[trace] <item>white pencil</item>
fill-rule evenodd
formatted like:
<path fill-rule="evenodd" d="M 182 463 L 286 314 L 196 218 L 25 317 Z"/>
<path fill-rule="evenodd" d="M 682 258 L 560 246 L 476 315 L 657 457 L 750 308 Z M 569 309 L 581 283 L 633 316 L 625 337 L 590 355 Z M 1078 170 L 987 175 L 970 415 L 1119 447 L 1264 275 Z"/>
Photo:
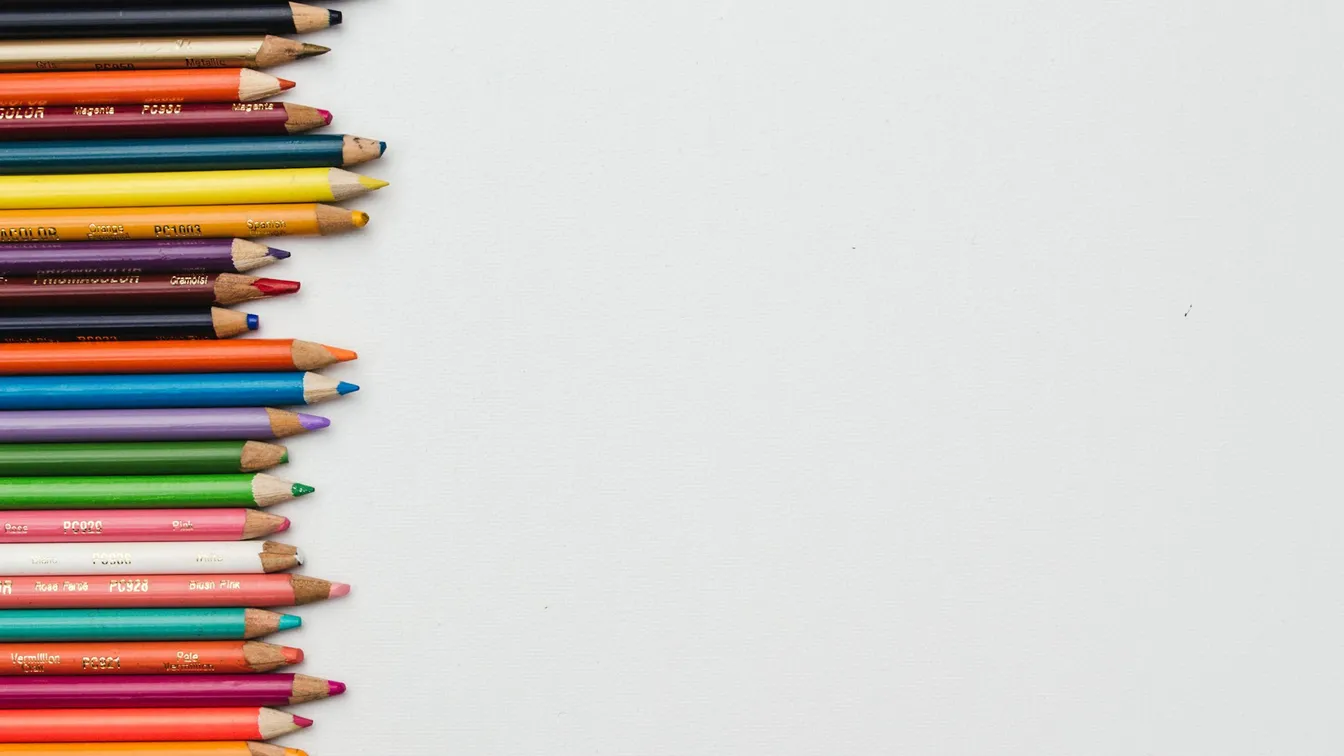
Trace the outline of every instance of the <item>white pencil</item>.
<path fill-rule="evenodd" d="M 0 546 L 0 575 L 15 576 L 137 574 L 253 574 L 278 572 L 303 564 L 303 558 L 298 549 L 290 545 L 272 542 L 235 542 L 6 544 Z"/>

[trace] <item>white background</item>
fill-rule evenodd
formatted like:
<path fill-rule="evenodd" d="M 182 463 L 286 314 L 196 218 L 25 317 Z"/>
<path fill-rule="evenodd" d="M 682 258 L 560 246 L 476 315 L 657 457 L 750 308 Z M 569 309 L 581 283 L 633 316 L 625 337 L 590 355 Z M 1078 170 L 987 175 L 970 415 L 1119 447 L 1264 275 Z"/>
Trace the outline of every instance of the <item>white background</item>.
<path fill-rule="evenodd" d="M 374 215 L 367 232 L 337 240 L 285 240 L 296 258 L 270 271 L 305 281 L 300 298 L 257 305 L 269 337 L 300 336 L 360 350 L 361 361 L 332 372 L 366 388 L 327 409 L 333 429 L 295 442 L 290 474 L 320 492 L 286 508 L 315 575 L 355 583 L 350 599 L 302 609 L 308 672 L 350 682 L 347 697 L 303 708 L 319 725 L 284 742 L 322 756 L 342 754 L 916 755 L 1338 754 L 1341 674 L 1340 535 L 1339 178 L 1344 172 L 1343 8 L 1327 2 L 598 0 L 550 3 L 345 0 L 346 26 L 314 37 L 338 51 L 282 70 L 301 82 L 290 100 L 335 109 L 338 130 L 391 141 L 389 156 L 366 170 L 393 185 L 358 206 Z"/>

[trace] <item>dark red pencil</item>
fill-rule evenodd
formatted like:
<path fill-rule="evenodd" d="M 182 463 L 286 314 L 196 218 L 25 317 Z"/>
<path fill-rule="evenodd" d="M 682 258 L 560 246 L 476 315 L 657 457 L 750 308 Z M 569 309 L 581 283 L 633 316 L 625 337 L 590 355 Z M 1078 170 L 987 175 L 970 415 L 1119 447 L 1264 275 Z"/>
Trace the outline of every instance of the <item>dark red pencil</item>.
<path fill-rule="evenodd" d="M 249 103 L 210 103 L 190 104 L 172 103 L 124 105 L 39 106 L 0 106 L 0 140 L 151 138 L 205 136 L 280 136 L 308 131 L 330 124 L 332 119 L 331 112 L 302 105 L 276 102 L 253 102 Z"/>
<path fill-rule="evenodd" d="M 258 299 L 297 292 L 301 286 L 298 282 L 223 273 L 219 274 L 160 274 L 92 275 L 70 274 L 0 278 L 0 310 L 52 311 L 73 310 L 152 310 L 235 304 Z"/>

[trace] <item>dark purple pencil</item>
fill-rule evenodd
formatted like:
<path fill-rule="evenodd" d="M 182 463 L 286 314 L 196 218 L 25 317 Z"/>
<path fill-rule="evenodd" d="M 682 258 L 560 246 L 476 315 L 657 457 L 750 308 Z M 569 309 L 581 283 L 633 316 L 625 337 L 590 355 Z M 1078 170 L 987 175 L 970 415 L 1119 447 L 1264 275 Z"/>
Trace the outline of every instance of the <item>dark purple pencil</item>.
<path fill-rule="evenodd" d="M 34 443 L 140 441 L 250 440 L 262 440 L 287 437 L 327 427 L 331 421 L 323 417 L 269 408 L 211 408 L 205 409 L 73 410 L 0 412 L 0 443 Z"/>
<path fill-rule="evenodd" d="M 289 252 L 242 239 L 204 239 L 200 240 L 166 240 L 58 243 L 6 245 L 0 248 L 0 275 L 37 275 L 50 272 L 122 273 L 229 272 L 246 272 L 289 257 Z"/>
<path fill-rule="evenodd" d="M 345 692 L 346 687 L 343 683 L 297 674 L 262 674 L 258 675 L 170 675 L 83 677 L 0 677 L 0 709 L 141 708 L 236 707 L 292 705 L 322 699 Z"/>

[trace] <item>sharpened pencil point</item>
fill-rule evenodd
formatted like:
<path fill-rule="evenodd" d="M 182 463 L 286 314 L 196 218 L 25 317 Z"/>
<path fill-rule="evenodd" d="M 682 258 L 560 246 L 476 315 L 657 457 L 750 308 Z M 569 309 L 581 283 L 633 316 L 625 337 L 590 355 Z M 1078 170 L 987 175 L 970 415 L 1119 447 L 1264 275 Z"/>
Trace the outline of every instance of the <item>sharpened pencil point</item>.
<path fill-rule="evenodd" d="M 352 214 L 353 223 L 356 228 L 363 228 L 368 224 L 370 217 L 367 213 L 360 211 L 354 211 Z"/>
<path fill-rule="evenodd" d="M 328 418 L 319 416 L 301 413 L 297 413 L 300 423 L 305 430 L 312 431 L 326 428 L 330 426 L 331 422 Z"/>
<path fill-rule="evenodd" d="M 285 448 L 281 456 L 279 463 L 281 464 L 285 464 L 289 463 L 289 452 L 287 448 Z"/>
<path fill-rule="evenodd" d="M 296 82 L 287 79 L 279 78 L 278 81 L 280 87 L 282 91 L 286 90 L 290 90 L 296 86 Z"/>
<path fill-rule="evenodd" d="M 284 532 L 289 530 L 292 524 L 291 520 L 287 518 L 283 518 L 283 522 L 276 528 L 275 532 Z"/>
<path fill-rule="evenodd" d="M 320 45 L 309 43 L 302 43 L 302 47 L 299 53 L 299 58 L 305 58 L 323 55 L 330 52 L 331 48 Z"/>
<path fill-rule="evenodd" d="M 364 187 L 370 190 L 377 190 L 385 187 L 389 185 L 389 182 L 366 176 L 359 176 L 359 183 Z"/>
<path fill-rule="evenodd" d="M 347 685 L 341 682 L 335 681 L 328 681 L 329 691 L 329 696 L 333 696 L 340 695 L 346 692 L 347 688 Z"/>
<path fill-rule="evenodd" d="M 301 497 L 315 492 L 315 487 L 300 483 L 293 483 L 291 487 L 291 495 L 295 497 Z"/>
<path fill-rule="evenodd" d="M 295 715 L 293 717 L 294 724 L 300 728 L 306 728 L 310 727 L 314 724 L 314 720 Z"/>
<path fill-rule="evenodd" d="M 252 314 L 247 314 L 247 327 L 249 331 L 255 331 L 259 329 L 259 316 Z"/>
<path fill-rule="evenodd" d="M 343 19 L 342 11 L 337 10 L 329 10 L 329 24 L 333 26 L 341 24 Z"/>
<path fill-rule="evenodd" d="M 292 294 L 298 292 L 301 287 L 301 282 L 267 278 L 259 278 L 251 285 L 266 296 L 274 296 Z"/>
<path fill-rule="evenodd" d="M 359 391 L 361 389 L 358 385 L 343 381 L 341 381 L 337 387 L 338 394 L 342 396 Z"/>
<path fill-rule="evenodd" d="M 292 630 L 301 627 L 302 623 L 301 617 L 294 615 L 281 615 L 278 625 L 278 630 L 283 631 Z"/>
<path fill-rule="evenodd" d="M 335 598 L 347 596 L 351 592 L 351 587 L 349 584 L 341 583 L 332 583 L 329 592 L 329 598 Z"/>
<path fill-rule="evenodd" d="M 331 111 L 323 109 L 317 109 L 317 111 L 323 120 L 325 125 L 330 125 L 333 120 L 333 114 Z"/>
<path fill-rule="evenodd" d="M 300 663 L 304 660 L 304 653 L 302 649 L 290 647 L 282 647 L 282 653 L 286 663 L 292 665 Z"/>
<path fill-rule="evenodd" d="M 348 362 L 358 359 L 358 354 L 354 351 L 337 347 L 323 345 L 327 352 L 335 359 L 339 362 Z"/>
<path fill-rule="evenodd" d="M 379 152 L 380 156 L 385 155 L 387 148 L 387 143 L 384 141 L 379 141 Z"/>
<path fill-rule="evenodd" d="M 269 252 L 269 256 L 276 260 L 283 260 L 291 257 L 291 252 L 282 249 L 274 248 L 270 248 Z"/>

